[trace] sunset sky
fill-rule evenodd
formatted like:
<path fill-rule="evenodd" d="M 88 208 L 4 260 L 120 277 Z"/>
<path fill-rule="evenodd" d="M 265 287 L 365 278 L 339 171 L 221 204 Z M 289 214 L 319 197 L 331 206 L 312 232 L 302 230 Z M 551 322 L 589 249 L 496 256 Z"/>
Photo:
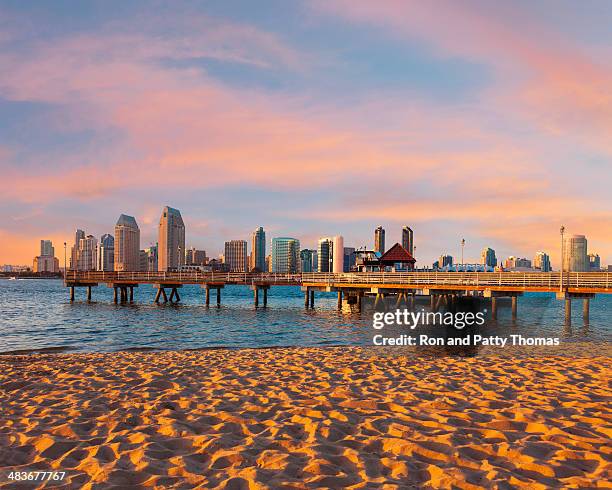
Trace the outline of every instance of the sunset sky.
<path fill-rule="evenodd" d="M 587 234 L 590 252 L 600 253 L 603 266 L 612 260 L 612 1 L 425 2 L 324 0 L 308 2 L 264 1 L 150 2 L 4 1 L 0 5 L 0 170 L 1 180 L 0 263 L 30 264 L 42 238 L 54 240 L 57 256 L 63 258 L 62 242 L 72 243 L 76 227 L 98 236 L 111 231 L 120 213 L 134 215 L 141 229 L 143 248 L 156 240 L 158 219 L 164 204 L 180 209 L 187 227 L 187 243 L 217 256 L 226 239 L 246 239 L 261 224 L 268 235 L 299 237 L 303 248 L 315 246 L 318 237 L 343 234 L 346 246 L 372 246 L 375 226 L 386 227 L 388 247 L 400 239 L 401 225 L 411 225 L 415 234 L 417 265 L 428 265 L 443 252 L 459 257 L 461 237 L 466 239 L 465 261 L 478 261 L 483 246 L 495 248 L 499 260 L 511 255 L 531 257 L 540 249 L 548 252 L 558 267 L 560 225 L 570 233 Z"/>

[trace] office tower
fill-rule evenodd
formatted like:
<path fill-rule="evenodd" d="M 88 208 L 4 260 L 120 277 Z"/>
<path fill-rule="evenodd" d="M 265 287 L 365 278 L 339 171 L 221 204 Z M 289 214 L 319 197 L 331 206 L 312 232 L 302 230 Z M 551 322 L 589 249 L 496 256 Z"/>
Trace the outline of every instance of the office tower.
<path fill-rule="evenodd" d="M 88 235 L 85 237 L 80 239 L 79 242 L 77 256 L 77 270 L 82 271 L 95 271 L 97 267 L 97 240 L 93 235 Z"/>
<path fill-rule="evenodd" d="M 439 262 L 439 267 L 441 268 L 448 267 L 452 267 L 453 265 L 453 257 L 449 255 L 441 255 L 438 262 Z"/>
<path fill-rule="evenodd" d="M 317 265 L 318 272 L 333 272 L 332 260 L 333 262 L 333 242 L 331 238 L 326 237 L 322 238 L 318 241 L 318 248 L 317 252 L 318 262 L 318 267 Z"/>
<path fill-rule="evenodd" d="M 225 242 L 225 248 L 224 261 L 232 272 L 247 272 L 247 242 L 244 240 L 232 240 Z"/>
<path fill-rule="evenodd" d="M 337 273 L 342 273 L 344 270 L 344 244 L 342 236 L 333 236 L 332 239 L 332 272 Z"/>
<path fill-rule="evenodd" d="M 56 257 L 47 255 L 48 256 L 38 256 L 34 257 L 33 262 L 33 272 L 38 273 L 56 273 L 60 272 L 59 261 Z"/>
<path fill-rule="evenodd" d="M 412 257 L 414 254 L 414 247 L 413 230 L 407 226 L 402 227 L 402 247 L 407 250 Z"/>
<path fill-rule="evenodd" d="M 159 224 L 158 249 L 158 271 L 178 270 L 184 263 L 185 255 L 185 226 L 179 210 L 167 206 L 163 209 Z"/>
<path fill-rule="evenodd" d="M 270 254 L 269 253 L 266 257 L 266 269 L 265 267 L 266 272 L 272 272 L 272 258 Z"/>
<path fill-rule="evenodd" d="M 549 272 L 552 270 L 549 255 L 542 251 L 538 251 L 533 260 L 533 267 L 540 270 L 542 272 Z"/>
<path fill-rule="evenodd" d="M 251 270 L 266 271 L 266 235 L 264 230 L 261 226 L 252 233 L 251 259 L 250 266 Z"/>
<path fill-rule="evenodd" d="M 114 243 L 115 247 L 114 254 L 114 271 L 138 271 L 140 265 L 139 261 L 140 243 L 140 230 L 134 217 L 121 214 L 115 226 L 115 238 Z"/>
<path fill-rule="evenodd" d="M 530 269 L 532 266 L 531 260 L 525 258 L 521 258 L 510 256 L 505 262 L 505 269 Z"/>
<path fill-rule="evenodd" d="M 385 251 L 385 231 L 382 226 L 378 226 L 375 230 L 374 244 L 374 251 L 383 254 Z"/>
<path fill-rule="evenodd" d="M 482 250 L 481 255 L 481 264 L 482 264 L 489 267 L 496 267 L 497 265 L 497 260 L 495 252 L 496 251 L 492 249 L 487 247 Z"/>
<path fill-rule="evenodd" d="M 584 272 L 589 271 L 589 260 L 587 254 L 587 238 L 583 235 L 572 235 L 564 238 L 564 253 L 563 270 L 567 271 Z"/>
<path fill-rule="evenodd" d="M 79 243 L 81 239 L 85 238 L 85 233 L 83 230 L 77 229 L 75 235 L 75 241 L 74 245 L 71 249 L 70 261 L 69 270 L 78 270 L 78 255 Z"/>
<path fill-rule="evenodd" d="M 185 264 L 193 266 L 201 266 L 205 265 L 207 260 L 206 253 L 204 250 L 199 250 L 194 247 L 191 247 L 186 251 Z"/>
<path fill-rule="evenodd" d="M 312 257 L 312 272 L 317 272 L 319 271 L 318 266 L 318 252 L 317 250 L 313 250 Z"/>
<path fill-rule="evenodd" d="M 114 271 L 114 237 L 109 234 L 105 234 L 101 236 L 101 237 L 97 247 L 97 256 L 96 271 Z"/>
<path fill-rule="evenodd" d="M 144 269 L 140 269 L 149 272 L 158 272 L 158 245 L 153 245 L 144 249 L 146 256 L 146 263 L 141 263 L 141 267 L 144 267 Z"/>
<path fill-rule="evenodd" d="M 51 240 L 41 240 L 40 252 L 40 256 L 45 257 L 54 257 L 55 255 L 54 248 L 52 244 Z"/>
<path fill-rule="evenodd" d="M 279 273 L 296 273 L 300 272 L 300 241 L 294 238 L 282 237 L 272 239 L 272 256 L 271 260 L 272 264 L 272 272 Z"/>
<path fill-rule="evenodd" d="M 601 269 L 601 263 L 600 258 L 598 254 L 590 253 L 592 254 L 588 254 L 589 270 L 592 271 L 600 271 Z"/>
<path fill-rule="evenodd" d="M 353 247 L 344 247 L 344 255 L 343 272 L 350 272 L 352 268 L 356 265 L 356 261 L 355 248 Z"/>
<path fill-rule="evenodd" d="M 302 249 L 300 252 L 301 272 L 315 272 L 314 267 L 314 258 L 313 256 L 317 253 L 313 250 L 307 249 Z"/>

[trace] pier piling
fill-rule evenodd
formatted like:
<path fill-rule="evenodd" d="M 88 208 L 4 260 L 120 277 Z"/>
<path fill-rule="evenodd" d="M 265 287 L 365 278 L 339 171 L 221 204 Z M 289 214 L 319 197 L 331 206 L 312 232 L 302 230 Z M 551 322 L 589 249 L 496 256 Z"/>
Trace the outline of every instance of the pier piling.
<path fill-rule="evenodd" d="M 567 297 L 565 300 L 565 325 L 570 327 L 571 323 L 571 298 Z"/>
<path fill-rule="evenodd" d="M 259 289 L 256 285 L 254 288 L 254 306 L 257 308 L 259 305 Z"/>
<path fill-rule="evenodd" d="M 491 296 L 491 317 L 494 321 L 495 320 L 497 319 L 497 299 L 494 295 L 492 298 Z"/>
<path fill-rule="evenodd" d="M 313 288 L 311 291 L 310 289 L 310 308 L 314 308 L 315 300 L 315 292 Z"/>
<path fill-rule="evenodd" d="M 304 293 L 304 306 L 307 310 L 309 306 L 309 292 L 307 288 L 306 291 Z"/>
<path fill-rule="evenodd" d="M 512 320 L 515 321 L 516 321 L 517 317 L 517 312 L 518 296 L 512 296 L 511 300 Z"/>
<path fill-rule="evenodd" d="M 267 287 L 263 289 L 263 306 L 266 307 L 267 307 L 267 292 L 268 288 Z"/>
<path fill-rule="evenodd" d="M 337 309 L 339 310 L 343 309 L 342 308 L 343 293 L 340 289 L 337 293 Z"/>
<path fill-rule="evenodd" d="M 205 306 L 209 307 L 210 305 L 210 289 L 208 285 L 206 285 L 205 290 Z"/>
<path fill-rule="evenodd" d="M 73 302 L 74 302 L 75 298 L 75 290 L 74 286 L 71 286 L 70 289 L 70 301 Z"/>
<path fill-rule="evenodd" d="M 217 306 L 220 307 L 221 301 L 221 288 L 218 287 L 216 291 L 216 298 Z"/>
<path fill-rule="evenodd" d="M 129 289 L 129 302 L 132 303 L 134 302 L 134 298 L 133 291 L 134 289 L 132 285 Z"/>
<path fill-rule="evenodd" d="M 588 324 L 589 322 L 589 316 L 590 298 L 583 298 L 583 318 L 584 324 Z"/>

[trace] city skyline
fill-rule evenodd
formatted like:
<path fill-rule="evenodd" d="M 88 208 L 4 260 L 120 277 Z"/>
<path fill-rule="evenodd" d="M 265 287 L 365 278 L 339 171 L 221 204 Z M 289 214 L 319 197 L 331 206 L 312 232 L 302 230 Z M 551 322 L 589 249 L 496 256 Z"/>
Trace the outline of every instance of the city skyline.
<path fill-rule="evenodd" d="M 515 2 L 494 8 L 481 2 L 424 4 L 419 2 L 354 2 L 332 1 L 258 5 L 257 12 L 246 2 L 158 5 L 154 13 L 140 2 L 105 3 L 105 9 L 60 1 L 47 4 L 7 2 L 0 9 L 3 31 L 0 41 L 0 173 L 5 183 L 0 200 L 6 215 L 0 224 L 0 262 L 30 264 L 40 237 L 71 244 L 75 225 L 99 238 L 122 211 L 135 217 L 142 231 L 142 245 L 155 243 L 160 204 L 168 202 L 185 211 L 190 244 L 206 250 L 221 250 L 225 237 L 249 237 L 256 223 L 263 223 L 269 236 L 293 236 L 313 249 L 318 237 L 341 234 L 351 246 L 370 245 L 373 224 L 387 229 L 386 244 L 401 242 L 399 231 L 407 222 L 414 231 L 418 263 L 431 263 L 442 250 L 459 257 L 459 239 L 466 238 L 465 261 L 477 262 L 482 248 L 492 246 L 500 257 L 527 256 L 544 249 L 556 265 L 560 259 L 558 228 L 565 224 L 569 233 L 584 234 L 604 264 L 612 262 L 612 209 L 609 188 L 612 57 L 608 20 L 612 12 L 610 2 L 593 2 L 589 8 L 575 8 L 568 4 Z"/>

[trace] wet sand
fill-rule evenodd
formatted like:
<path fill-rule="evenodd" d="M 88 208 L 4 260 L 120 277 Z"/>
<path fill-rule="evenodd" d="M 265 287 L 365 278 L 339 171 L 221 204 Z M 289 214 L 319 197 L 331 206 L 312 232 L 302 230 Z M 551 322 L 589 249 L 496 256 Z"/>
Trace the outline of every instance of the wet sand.
<path fill-rule="evenodd" d="M 355 348 L 284 348 L 280 349 L 18 355 L 0 356 L 0 487 L 18 486 L 7 482 L 8 471 L 66 470 L 66 480 L 45 487 L 88 488 L 521 488 L 533 489 L 610 487 L 611 436 L 610 384 L 612 362 L 609 356 L 486 357 L 470 358 L 398 356 L 379 350 Z"/>

